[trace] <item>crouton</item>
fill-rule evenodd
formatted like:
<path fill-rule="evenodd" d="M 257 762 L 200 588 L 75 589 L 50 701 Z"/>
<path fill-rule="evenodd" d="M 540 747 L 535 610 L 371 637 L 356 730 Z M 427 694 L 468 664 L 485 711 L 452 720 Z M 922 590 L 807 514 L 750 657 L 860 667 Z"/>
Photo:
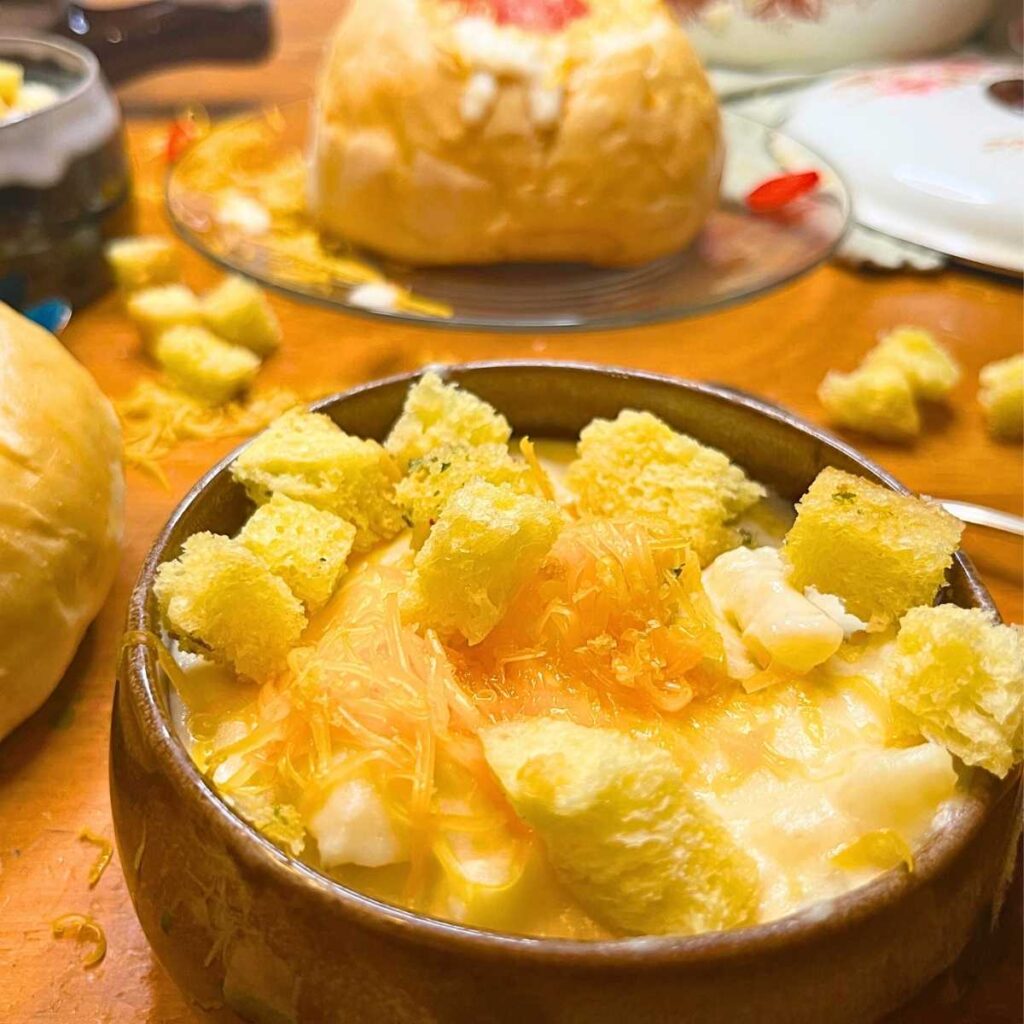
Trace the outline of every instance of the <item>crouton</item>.
<path fill-rule="evenodd" d="M 182 391 L 210 405 L 218 405 L 228 401 L 250 386 L 260 367 L 259 359 L 250 351 L 223 341 L 202 327 L 180 326 L 166 331 L 156 340 L 154 356 L 170 380 Z"/>
<path fill-rule="evenodd" d="M 797 518 L 785 538 L 783 554 L 790 567 L 790 581 L 798 590 L 813 585 L 819 592 L 838 596 L 855 617 L 878 624 L 892 622 L 912 607 L 933 602 L 958 546 L 963 525 L 933 502 L 900 494 L 830 466 L 821 472 L 797 505 Z"/>
<path fill-rule="evenodd" d="M 143 343 L 144 349 L 151 354 L 160 335 L 171 328 L 179 326 L 198 326 L 201 321 L 199 300 L 187 286 L 179 284 L 166 284 L 137 290 L 126 299 L 126 308 L 129 316 L 135 324 Z"/>
<path fill-rule="evenodd" d="M 284 580 L 293 594 L 301 600 L 310 615 L 326 604 L 346 570 L 346 561 L 351 551 L 356 531 L 354 526 L 332 513 L 278 493 L 256 510 L 238 535 L 238 540 L 260 557 L 272 572 Z"/>
<path fill-rule="evenodd" d="M 983 409 L 989 433 L 996 439 L 1010 441 L 1024 439 L 1024 355 L 1018 355 L 990 363 L 982 369 L 979 377 L 980 387 L 978 399 Z"/>
<path fill-rule="evenodd" d="M 568 468 L 566 481 L 576 495 L 580 513 L 592 516 L 635 518 L 649 524 L 657 532 L 672 534 L 693 549 L 703 565 L 720 552 L 740 544 L 739 534 L 727 524 L 764 496 L 765 490 L 751 480 L 720 451 L 703 445 L 687 435 L 676 433 L 651 413 L 625 410 L 613 421 L 596 419 L 582 431 L 577 449 L 578 457 Z"/>
<path fill-rule="evenodd" d="M 513 458 L 504 444 L 487 443 L 476 446 L 460 445 L 443 445 L 409 463 L 406 475 L 396 487 L 396 497 L 407 523 L 414 529 L 413 546 L 421 546 L 431 525 L 436 521 L 448 500 L 453 494 L 472 479 L 481 479 L 496 485 L 507 484 L 518 493 L 530 493 L 533 489 L 533 476 L 529 466 L 524 461 Z"/>
<path fill-rule="evenodd" d="M 832 423 L 889 442 L 905 442 L 917 436 L 921 429 L 920 417 L 911 384 L 902 370 L 890 365 L 881 364 L 873 367 L 861 367 L 848 374 L 830 371 L 819 386 L 818 396 Z"/>
<path fill-rule="evenodd" d="M 235 540 L 210 533 L 199 533 L 187 539 L 178 558 L 159 567 L 153 590 L 167 629 L 187 649 L 233 666 L 238 673 L 260 682 L 284 668 L 288 652 L 296 645 L 307 622 L 300 602 L 282 581 L 252 551 Z"/>
<path fill-rule="evenodd" d="M 171 240 L 156 236 L 138 236 L 116 239 L 107 244 L 105 254 L 117 285 L 126 293 L 159 285 L 180 283 L 181 275 L 180 259 L 177 248 Z"/>
<path fill-rule="evenodd" d="M 231 472 L 257 504 L 265 504 L 276 492 L 333 513 L 356 527 L 353 550 L 364 551 L 398 533 L 402 527 L 401 513 L 394 499 L 394 486 L 401 475 L 391 456 L 375 441 L 359 439 L 344 432 L 327 416 L 294 409 L 277 420 L 246 447 L 233 464 Z"/>
<path fill-rule="evenodd" d="M 901 620 L 895 653 L 885 678 L 891 699 L 909 715 L 919 734 L 945 747 L 965 763 L 981 767 L 1002 778 L 1022 756 L 1022 717 L 1024 713 L 1024 631 L 1021 627 L 997 624 L 982 610 L 944 605 L 912 608 Z"/>
<path fill-rule="evenodd" d="M 404 471 L 412 460 L 424 456 L 434 448 L 449 444 L 477 445 L 490 443 L 506 445 L 511 435 L 511 429 L 506 419 L 487 403 L 454 384 L 445 384 L 436 373 L 425 373 L 409 390 L 402 412 L 384 443 Z"/>
<path fill-rule="evenodd" d="M 960 368 L 946 348 L 941 345 L 929 331 L 919 327 L 901 326 L 884 335 L 879 342 L 865 357 L 862 363 L 862 369 L 873 369 L 884 366 L 900 371 L 906 378 L 915 398 L 931 401 L 938 401 L 948 396 L 960 379 Z"/>
<path fill-rule="evenodd" d="M 248 348 L 261 356 L 267 356 L 279 347 L 282 335 L 280 324 L 264 292 L 252 282 L 237 276 L 229 276 L 217 287 L 203 297 L 201 307 L 203 321 L 209 329 L 229 342 Z"/>
<path fill-rule="evenodd" d="M 739 926 L 751 921 L 758 907 L 759 871 L 753 859 L 742 850 L 713 812 L 689 791 L 683 773 L 669 753 L 653 743 L 612 729 L 583 727 L 567 721 L 541 718 L 508 722 L 480 731 L 486 758 L 517 813 L 537 832 L 565 885 L 597 920 L 615 929 L 636 934 L 693 934 Z"/>
<path fill-rule="evenodd" d="M 474 479 L 451 497 L 415 558 L 414 569 L 404 600 L 404 618 L 444 634 L 461 633 L 471 645 L 480 642 L 500 620 L 518 588 L 535 571 L 554 541 L 562 523 L 562 513 L 555 503 L 529 495 L 518 494 L 509 484 L 498 486 Z"/>

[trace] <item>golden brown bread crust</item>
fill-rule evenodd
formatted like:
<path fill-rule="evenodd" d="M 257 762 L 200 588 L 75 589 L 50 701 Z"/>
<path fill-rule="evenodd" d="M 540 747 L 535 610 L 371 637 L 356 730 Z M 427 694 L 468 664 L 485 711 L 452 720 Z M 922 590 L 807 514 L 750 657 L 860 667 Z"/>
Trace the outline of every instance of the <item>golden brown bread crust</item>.
<path fill-rule="evenodd" d="M 0 739 L 37 709 L 53 690 L 69 664 L 88 625 L 101 606 L 117 569 L 123 518 L 123 486 L 120 431 L 113 409 L 90 375 L 53 336 L 0 302 Z"/>
<path fill-rule="evenodd" d="M 330 43 L 319 86 L 313 148 L 311 207 L 322 229 L 412 264 L 480 263 L 510 260 L 579 260 L 605 265 L 635 264 L 676 251 L 693 239 L 716 199 L 723 157 L 717 106 L 700 64 L 681 29 L 658 0 L 591 0 L 592 17 L 575 22 L 559 44 L 567 49 L 560 76 L 564 89 L 559 117 L 550 129 L 531 116 L 528 82 L 503 75 L 490 113 L 477 124 L 468 124 L 460 108 L 473 67 L 462 58 L 454 27 L 462 12 L 456 5 L 429 0 L 352 0 Z"/>

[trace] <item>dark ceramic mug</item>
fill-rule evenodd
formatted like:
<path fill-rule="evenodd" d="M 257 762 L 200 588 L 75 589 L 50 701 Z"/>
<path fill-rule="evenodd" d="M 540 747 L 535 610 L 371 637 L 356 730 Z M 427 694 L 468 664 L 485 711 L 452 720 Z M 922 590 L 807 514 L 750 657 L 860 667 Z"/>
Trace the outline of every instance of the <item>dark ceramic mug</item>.
<path fill-rule="evenodd" d="M 129 6 L 99 9 L 63 0 L 4 0 L 0 5 L 0 34 L 26 31 L 51 33 L 71 39 L 91 50 L 97 57 L 109 82 L 117 84 L 142 73 L 186 63 L 211 62 L 249 62 L 261 60 L 269 53 L 273 40 L 271 0 L 154 0 Z"/>

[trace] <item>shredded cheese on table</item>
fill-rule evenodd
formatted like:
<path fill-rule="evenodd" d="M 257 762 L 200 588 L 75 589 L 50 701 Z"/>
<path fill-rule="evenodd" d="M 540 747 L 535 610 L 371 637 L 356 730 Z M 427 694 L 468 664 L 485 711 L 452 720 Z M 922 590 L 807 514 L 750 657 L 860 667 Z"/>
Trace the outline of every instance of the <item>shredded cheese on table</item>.
<path fill-rule="evenodd" d="M 105 933 L 100 923 L 89 915 L 74 913 L 68 913 L 59 917 L 52 922 L 51 928 L 53 936 L 58 939 L 72 938 L 80 942 L 91 942 L 94 947 L 83 956 L 82 962 L 86 969 L 97 965 L 106 957 L 107 943 Z"/>
<path fill-rule="evenodd" d="M 78 838 L 82 841 L 96 846 L 100 849 L 96 860 L 90 870 L 88 878 L 89 888 L 94 888 L 101 879 L 113 856 L 113 846 L 110 840 L 87 829 L 81 829 Z"/>

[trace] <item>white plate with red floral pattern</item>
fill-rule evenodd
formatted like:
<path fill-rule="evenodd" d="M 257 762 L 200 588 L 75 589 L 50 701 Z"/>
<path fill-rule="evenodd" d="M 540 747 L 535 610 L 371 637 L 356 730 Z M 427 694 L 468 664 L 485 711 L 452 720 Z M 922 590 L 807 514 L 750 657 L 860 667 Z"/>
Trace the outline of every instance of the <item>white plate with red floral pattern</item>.
<path fill-rule="evenodd" d="M 1020 67 L 981 58 L 968 57 L 856 71 L 826 80 L 802 93 L 785 124 L 785 133 L 821 154 L 845 180 L 852 194 L 854 218 L 862 225 L 977 265 L 1019 275 L 1024 269 L 1024 139 Z"/>

